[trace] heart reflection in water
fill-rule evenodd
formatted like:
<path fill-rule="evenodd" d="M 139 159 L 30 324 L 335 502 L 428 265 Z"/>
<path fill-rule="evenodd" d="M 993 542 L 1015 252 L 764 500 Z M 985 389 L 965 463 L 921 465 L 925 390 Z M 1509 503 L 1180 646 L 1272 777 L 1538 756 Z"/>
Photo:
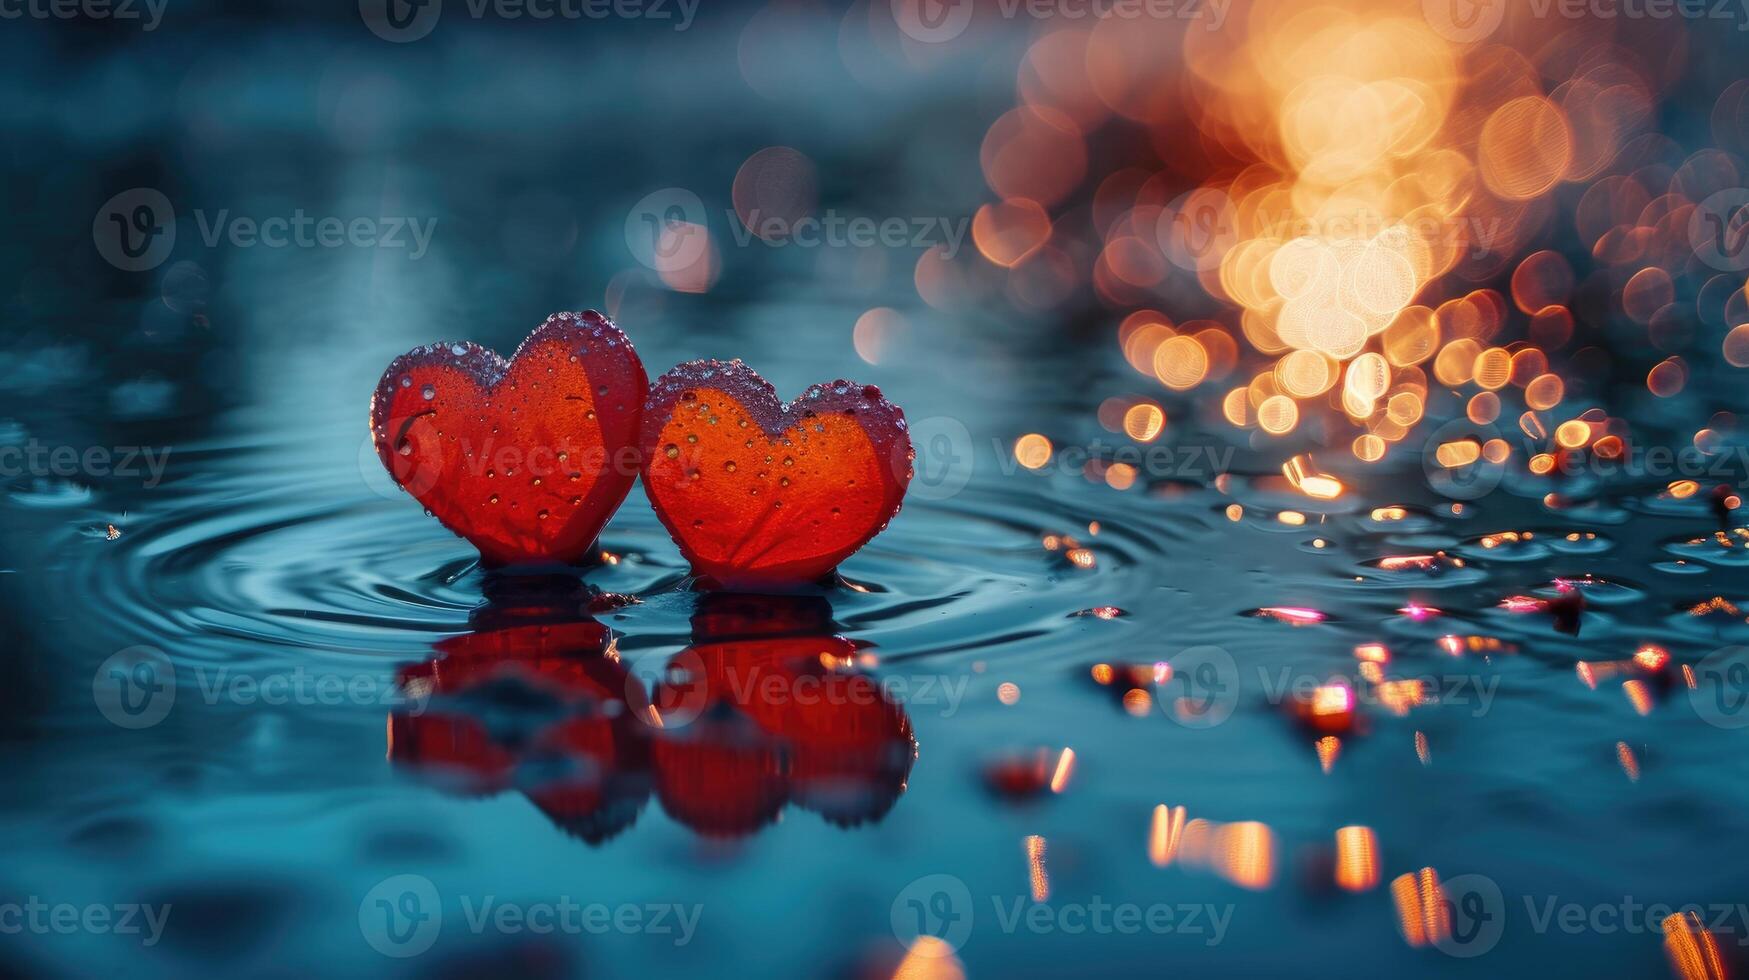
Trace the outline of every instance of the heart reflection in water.
<path fill-rule="evenodd" d="M 669 660 L 652 690 L 621 661 L 610 630 L 590 616 L 611 602 L 572 579 L 502 579 L 490 583 L 487 603 L 470 618 L 473 631 L 437 643 L 437 658 L 400 671 L 409 706 L 389 716 L 388 755 L 392 763 L 461 795 L 522 792 L 560 828 L 594 846 L 633 825 L 653 791 L 668 815 L 704 837 L 743 837 L 771 824 L 791 802 L 845 828 L 883 818 L 903 792 L 917 752 L 909 718 L 861 666 L 858 644 L 834 632 L 830 603 L 821 596 L 701 595 L 692 622 L 692 643 Z"/>

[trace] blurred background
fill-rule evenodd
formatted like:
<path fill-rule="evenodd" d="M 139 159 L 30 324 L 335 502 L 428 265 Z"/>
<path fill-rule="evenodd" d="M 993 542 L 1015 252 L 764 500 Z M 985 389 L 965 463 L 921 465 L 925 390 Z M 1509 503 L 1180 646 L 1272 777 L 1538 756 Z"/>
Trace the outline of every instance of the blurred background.
<path fill-rule="evenodd" d="M 0 739 L 7 762 L 0 969 L 17 975 L 636 974 L 680 970 L 860 977 L 1188 970 L 1210 974 L 1389 972 L 1721 976 L 1748 965 L 1749 892 L 1727 849 L 1744 827 L 1740 728 L 1749 722 L 1741 372 L 1749 364 L 1747 7 L 1731 3 L 1145 0 L 182 2 L 0 1 L 0 186 L 13 232 L 0 239 L 0 599 L 14 628 Z M 470 339 L 507 353 L 552 311 L 592 308 L 616 318 L 653 375 L 690 357 L 743 357 L 788 397 L 832 377 L 876 384 L 908 414 L 919 461 L 904 512 L 819 595 L 740 604 L 687 591 L 684 564 L 635 489 L 581 580 L 501 581 L 386 478 L 366 432 L 367 399 L 389 359 L 424 342 Z M 716 705 L 685 731 L 648 726 L 640 710 L 692 668 L 765 659 L 838 692 L 814 711 Z"/>

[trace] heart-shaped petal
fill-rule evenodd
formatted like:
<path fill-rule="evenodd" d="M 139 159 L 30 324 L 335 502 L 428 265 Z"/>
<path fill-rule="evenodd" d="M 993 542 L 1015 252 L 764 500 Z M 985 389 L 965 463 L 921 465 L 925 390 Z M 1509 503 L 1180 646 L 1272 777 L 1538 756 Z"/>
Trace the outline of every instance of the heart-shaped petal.
<path fill-rule="evenodd" d="M 392 477 L 444 525 L 474 545 L 490 565 L 573 563 L 587 555 L 604 525 L 628 493 L 637 472 L 637 436 L 649 382 L 630 341 L 604 315 L 589 311 L 554 314 L 528 337 L 509 361 L 471 342 L 433 344 L 410 352 L 391 363 L 373 396 L 371 422 L 375 448 Z"/>
<path fill-rule="evenodd" d="M 820 579 L 882 530 L 899 510 L 912 470 L 913 453 L 903 413 L 875 388 L 841 380 L 812 386 L 788 406 L 780 403 L 772 386 L 739 360 L 731 362 L 695 361 L 675 367 L 652 385 L 643 420 L 643 480 L 651 505 L 697 574 L 723 587 L 746 588 L 789 585 Z"/>

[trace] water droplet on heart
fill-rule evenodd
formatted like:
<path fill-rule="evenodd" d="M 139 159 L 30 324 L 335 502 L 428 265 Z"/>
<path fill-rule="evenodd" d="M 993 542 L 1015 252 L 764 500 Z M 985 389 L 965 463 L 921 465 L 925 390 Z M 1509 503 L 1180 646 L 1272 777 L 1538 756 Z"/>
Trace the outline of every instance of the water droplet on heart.
<path fill-rule="evenodd" d="M 450 349 L 452 354 L 458 356 L 458 357 L 466 354 L 467 350 L 466 346 L 460 343 L 457 343 L 452 345 Z"/>
<path fill-rule="evenodd" d="M 590 409 L 585 412 L 586 419 L 593 420 L 596 418 L 596 412 L 592 409 Z"/>
<path fill-rule="evenodd" d="M 532 486 L 540 486 L 542 482 L 539 477 L 535 477 L 532 481 Z"/>
<path fill-rule="evenodd" d="M 500 499 L 499 495 L 493 494 L 488 499 L 488 503 L 495 504 L 499 503 Z"/>
<path fill-rule="evenodd" d="M 724 463 L 724 470 L 727 472 L 732 473 L 736 471 L 737 467 L 734 461 L 731 460 Z"/>
<path fill-rule="evenodd" d="M 790 480 L 786 477 L 780 479 L 780 486 L 786 487 L 790 485 Z"/>
<path fill-rule="evenodd" d="M 486 469 L 485 476 L 489 479 L 496 477 L 495 470 L 491 469 Z"/>
<path fill-rule="evenodd" d="M 833 517 L 838 517 L 841 513 L 840 508 L 836 507 L 832 507 L 830 512 Z"/>
<path fill-rule="evenodd" d="M 782 501 L 774 501 L 773 506 L 774 509 L 782 509 Z"/>
<path fill-rule="evenodd" d="M 568 456 L 567 452 L 562 451 L 557 454 L 557 461 L 563 462 L 567 460 Z"/>
<path fill-rule="evenodd" d="M 570 498 L 570 504 L 573 506 L 577 506 L 581 504 L 583 498 L 580 496 L 574 496 Z"/>
<path fill-rule="evenodd" d="M 409 456 L 413 450 L 409 441 L 402 440 L 398 445 L 396 449 L 397 453 L 402 456 Z"/>
<path fill-rule="evenodd" d="M 840 395 L 845 394 L 848 390 L 848 386 L 842 382 L 834 384 L 832 391 L 836 394 Z"/>
<path fill-rule="evenodd" d="M 410 387 L 412 382 L 411 376 L 403 375 L 400 379 L 400 384 L 402 388 Z"/>
<path fill-rule="evenodd" d="M 702 520 L 696 519 L 692 522 L 692 527 L 696 529 L 704 527 L 704 523 Z"/>
<path fill-rule="evenodd" d="M 664 453 L 667 458 L 673 459 L 678 457 L 679 453 L 678 445 L 673 444 L 667 444 L 664 448 Z"/>
<path fill-rule="evenodd" d="M 698 441 L 698 436 L 694 433 L 689 433 L 686 437 L 687 442 L 690 444 L 696 444 Z"/>
<path fill-rule="evenodd" d="M 794 463 L 794 458 L 786 456 L 783 461 L 783 465 L 786 467 L 793 467 Z"/>
<path fill-rule="evenodd" d="M 434 385 L 427 384 L 422 387 L 422 397 L 428 401 L 434 399 L 436 393 Z"/>
<path fill-rule="evenodd" d="M 700 477 L 700 473 L 696 470 L 690 470 L 687 475 L 689 480 L 697 481 Z"/>
<path fill-rule="evenodd" d="M 537 512 L 537 519 L 542 520 L 548 519 L 549 513 L 546 509 L 542 509 Z"/>

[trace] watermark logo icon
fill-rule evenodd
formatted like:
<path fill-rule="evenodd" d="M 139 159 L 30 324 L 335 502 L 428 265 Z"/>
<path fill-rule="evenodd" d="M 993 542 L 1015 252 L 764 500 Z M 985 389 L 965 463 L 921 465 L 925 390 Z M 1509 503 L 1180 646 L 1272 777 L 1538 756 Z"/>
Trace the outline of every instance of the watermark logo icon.
<path fill-rule="evenodd" d="M 157 725 L 169 714 L 176 697 L 175 667 L 163 652 L 148 646 L 135 646 L 118 651 L 100 664 L 93 677 L 92 686 L 93 698 L 101 714 L 118 727 L 137 730 Z"/>
<path fill-rule="evenodd" d="M 959 949 L 969 937 L 973 927 L 975 913 L 971 894 L 964 881 L 950 874 L 933 874 L 916 879 L 899 892 L 891 905 L 890 922 L 896 937 L 907 949 L 916 948 L 917 939 L 928 937 L 940 940 L 942 945 L 925 947 L 951 952 Z"/>
<path fill-rule="evenodd" d="M 626 682 L 627 703 L 644 723 L 655 729 L 672 732 L 690 725 L 702 715 L 710 702 L 710 683 L 702 657 L 689 647 L 665 663 L 645 659 L 628 671 Z"/>
<path fill-rule="evenodd" d="M 1714 651 L 1693 666 L 1694 684 L 1689 690 L 1689 698 L 1697 713 L 1707 723 L 1719 728 L 1738 729 L 1749 726 L 1749 646 L 1728 646 Z"/>
<path fill-rule="evenodd" d="M 1729 188 L 1710 195 L 1692 212 L 1689 228 L 1690 242 L 1697 256 L 1710 267 L 1727 272 L 1749 270 L 1749 189 Z"/>
<path fill-rule="evenodd" d="M 426 877 L 414 874 L 403 874 L 388 878 L 374 886 L 364 897 L 359 906 L 358 920 L 363 937 L 372 948 L 383 955 L 396 958 L 408 958 L 427 951 L 436 941 L 442 925 L 441 906 L 436 886 Z"/>
<path fill-rule="evenodd" d="M 93 241 L 99 253 L 109 264 L 125 272 L 150 271 L 166 261 L 174 248 L 176 231 L 174 207 L 163 193 L 153 188 L 142 187 L 123 191 L 110 198 L 96 213 L 92 227 Z"/>
<path fill-rule="evenodd" d="M 1487 443 L 1499 438 L 1499 430 L 1491 424 L 1479 426 L 1462 419 L 1455 419 L 1441 426 L 1428 436 L 1422 451 L 1422 464 L 1429 488 L 1450 500 L 1471 501 L 1485 496 L 1497 488 L 1504 477 L 1506 466 L 1504 460 L 1497 462 L 1490 460 L 1483 452 Z M 1465 443 L 1474 443 L 1474 458 L 1459 462 L 1468 453 L 1456 453 Z M 1454 447 L 1445 449 L 1446 457 L 1442 459 L 1442 447 Z"/>
<path fill-rule="evenodd" d="M 361 442 L 357 459 L 360 475 L 372 493 L 385 499 L 400 499 L 404 493 L 419 497 L 435 487 L 441 472 L 440 461 L 434 453 L 410 453 L 397 458 L 404 459 L 412 458 L 414 464 L 411 471 L 404 474 L 404 481 L 398 484 L 385 465 L 372 436 L 367 434 Z M 400 420 L 391 419 L 389 425 L 391 433 L 402 428 Z"/>
<path fill-rule="evenodd" d="M 359 0 L 360 15 L 368 29 L 379 38 L 394 43 L 407 43 L 423 39 L 434 29 L 441 14 L 442 0 Z"/>
<path fill-rule="evenodd" d="M 1199 729 L 1212 728 L 1226 721 L 1236 710 L 1240 694 L 1239 672 L 1235 660 L 1223 647 L 1204 645 L 1185 649 L 1168 660 L 1169 674 L 1159 686 L 1158 701 L 1168 717 L 1188 728 Z"/>
<path fill-rule="evenodd" d="M 625 240 L 630 252 L 640 263 L 653 270 L 690 268 L 704 257 L 710 245 L 704 205 L 696 194 L 683 188 L 669 187 L 647 194 L 628 213 L 624 226 Z"/>
<path fill-rule="evenodd" d="M 913 423 L 909 429 L 911 443 L 915 453 L 912 479 L 907 492 L 918 498 L 932 500 L 948 499 L 958 494 L 970 481 L 974 467 L 975 452 L 971 435 L 961 422 L 951 417 L 935 416 Z"/>
<path fill-rule="evenodd" d="M 944 43 L 959 37 L 968 27 L 974 11 L 974 0 L 892 0 L 892 8 L 895 20 L 902 31 L 914 40 L 925 43 Z"/>
<path fill-rule="evenodd" d="M 1493 949 L 1500 939 L 1504 928 L 1505 902 L 1499 886 L 1490 878 L 1477 874 L 1467 874 L 1454 877 L 1440 885 L 1447 928 L 1437 930 L 1431 938 L 1436 948 L 1453 957 L 1470 958 L 1482 955 Z"/>
<path fill-rule="evenodd" d="M 1503 22 L 1507 0 L 1422 0 L 1423 13 L 1426 20 L 1436 33 L 1450 41 L 1457 43 L 1469 43 L 1479 41 L 1493 34 Z"/>

